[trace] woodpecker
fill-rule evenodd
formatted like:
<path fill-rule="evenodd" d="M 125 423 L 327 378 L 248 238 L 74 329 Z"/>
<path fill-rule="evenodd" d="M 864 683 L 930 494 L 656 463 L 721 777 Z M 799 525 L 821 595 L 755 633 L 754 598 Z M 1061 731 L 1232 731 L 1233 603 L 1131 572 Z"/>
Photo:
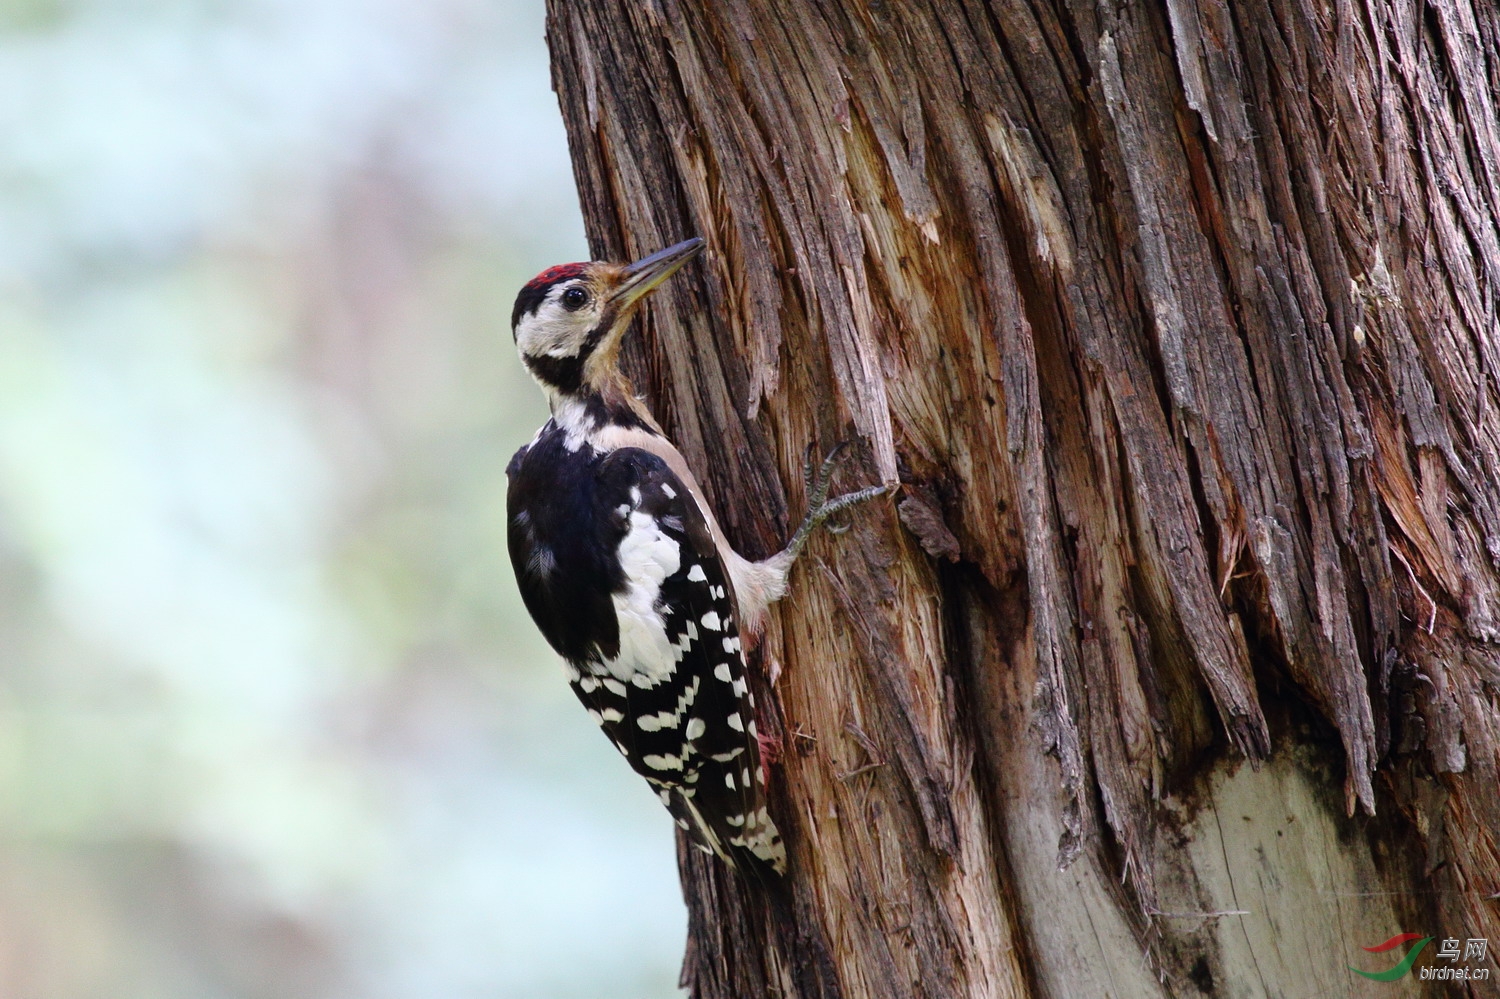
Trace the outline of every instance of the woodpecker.
<path fill-rule="evenodd" d="M 831 499 L 826 495 L 837 448 L 810 477 L 810 511 L 786 548 L 763 561 L 745 559 L 730 546 L 683 456 L 661 429 L 618 367 L 619 344 L 642 300 L 703 249 L 703 240 L 694 237 L 627 265 L 604 262 L 563 264 L 546 269 L 521 289 L 512 312 L 512 329 L 521 360 L 548 397 L 552 417 L 508 464 L 508 547 L 523 602 L 547 641 L 563 659 L 572 690 L 634 770 L 646 779 L 694 844 L 754 878 L 785 873 L 785 847 L 766 806 L 766 776 L 743 653 L 763 627 L 768 606 L 786 592 L 788 574 L 811 533 L 835 513 L 885 492 L 878 485 Z"/>

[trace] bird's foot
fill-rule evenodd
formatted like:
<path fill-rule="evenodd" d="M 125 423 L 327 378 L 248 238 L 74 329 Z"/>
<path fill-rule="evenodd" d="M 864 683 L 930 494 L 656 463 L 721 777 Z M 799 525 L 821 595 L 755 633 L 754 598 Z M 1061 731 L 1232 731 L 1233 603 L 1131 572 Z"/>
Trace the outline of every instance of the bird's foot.
<path fill-rule="evenodd" d="M 850 442 L 845 441 L 836 445 L 815 469 L 813 461 L 813 446 L 809 445 L 805 460 L 805 475 L 808 485 L 809 511 L 783 552 L 790 562 L 796 559 L 814 532 L 844 510 L 893 491 L 889 485 L 870 486 L 829 499 L 828 495 L 838 459 Z M 848 524 L 828 524 L 828 529 L 836 534 L 849 530 Z"/>

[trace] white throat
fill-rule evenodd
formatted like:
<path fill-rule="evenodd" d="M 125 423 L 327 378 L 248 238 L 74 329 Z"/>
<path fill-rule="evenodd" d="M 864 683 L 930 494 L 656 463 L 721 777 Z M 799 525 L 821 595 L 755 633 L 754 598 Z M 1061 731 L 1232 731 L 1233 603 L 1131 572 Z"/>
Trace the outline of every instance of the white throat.
<path fill-rule="evenodd" d="M 548 392 L 549 401 L 553 422 L 565 433 L 564 446 L 570 451 L 577 451 L 598 429 L 594 419 L 588 413 L 584 402 L 574 397 Z"/>

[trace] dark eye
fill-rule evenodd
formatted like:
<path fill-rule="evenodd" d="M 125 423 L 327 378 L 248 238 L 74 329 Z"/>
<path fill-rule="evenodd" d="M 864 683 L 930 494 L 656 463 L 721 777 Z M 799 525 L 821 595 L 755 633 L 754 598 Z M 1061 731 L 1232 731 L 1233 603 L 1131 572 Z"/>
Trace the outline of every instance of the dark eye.
<path fill-rule="evenodd" d="M 564 291 L 561 297 L 561 301 L 564 307 L 571 311 L 575 311 L 586 305 L 589 300 L 589 293 L 583 288 L 574 286 Z"/>

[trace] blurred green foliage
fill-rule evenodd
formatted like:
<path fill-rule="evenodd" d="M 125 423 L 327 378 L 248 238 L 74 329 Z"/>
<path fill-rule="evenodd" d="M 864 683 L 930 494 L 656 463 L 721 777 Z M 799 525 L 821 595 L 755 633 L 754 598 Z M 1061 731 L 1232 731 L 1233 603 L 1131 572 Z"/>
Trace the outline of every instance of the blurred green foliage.
<path fill-rule="evenodd" d="M 0 893 L 0 999 L 670 996 L 684 930 L 667 816 L 580 711 L 517 600 L 503 544 L 504 464 L 546 416 L 540 396 L 518 369 L 506 327 L 513 292 L 538 268 L 585 253 L 536 3 L 417 0 L 0 0 Z"/>

